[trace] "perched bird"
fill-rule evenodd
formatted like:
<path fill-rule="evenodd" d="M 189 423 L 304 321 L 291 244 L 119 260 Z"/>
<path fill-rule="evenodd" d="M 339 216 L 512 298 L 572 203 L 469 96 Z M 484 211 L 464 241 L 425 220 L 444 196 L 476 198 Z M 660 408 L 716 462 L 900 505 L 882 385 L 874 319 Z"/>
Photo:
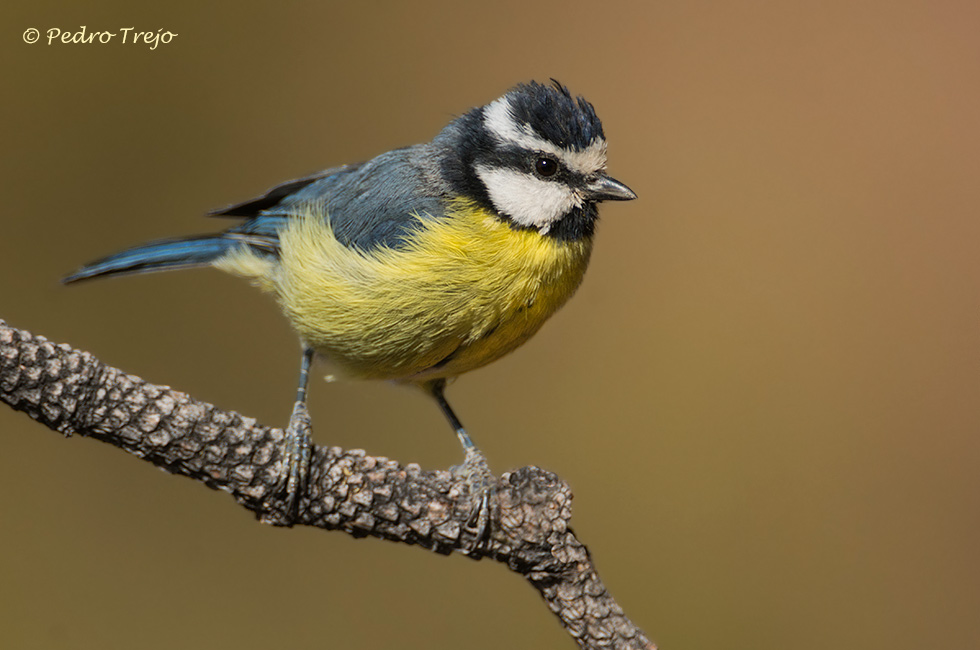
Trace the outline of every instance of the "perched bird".
<path fill-rule="evenodd" d="M 456 118 L 428 143 L 392 150 L 366 162 L 333 168 L 274 187 L 261 197 L 211 213 L 215 216 L 243 218 L 243 222 L 219 234 L 155 241 L 95 261 L 65 279 L 66 283 L 102 276 L 210 266 L 244 277 L 275 296 L 304 346 L 297 399 L 287 432 L 283 484 L 292 499 L 305 478 L 311 445 L 305 392 L 313 358 L 325 361 L 336 378 L 377 379 L 418 385 L 434 397 L 465 447 L 465 471 L 480 499 L 485 524 L 487 465 L 443 396 L 447 380 L 496 360 L 524 343 L 570 298 L 580 284 L 589 261 L 600 201 L 635 199 L 629 188 L 606 174 L 606 139 L 592 105 L 557 82 L 520 84 L 499 99 Z"/>

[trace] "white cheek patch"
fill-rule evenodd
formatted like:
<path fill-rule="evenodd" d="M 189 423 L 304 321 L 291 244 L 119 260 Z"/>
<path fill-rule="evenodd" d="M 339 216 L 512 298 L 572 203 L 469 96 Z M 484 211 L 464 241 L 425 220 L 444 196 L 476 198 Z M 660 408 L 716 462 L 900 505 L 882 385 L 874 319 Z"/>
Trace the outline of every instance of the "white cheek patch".
<path fill-rule="evenodd" d="M 583 206 L 583 199 L 569 187 L 561 183 L 549 182 L 515 169 L 503 168 L 493 168 L 477 164 L 476 172 L 486 188 L 492 202 L 498 211 L 510 217 L 514 222 L 523 226 L 535 227 L 545 234 L 552 224 L 564 216 L 574 208 Z"/>
<path fill-rule="evenodd" d="M 488 105 L 484 112 L 484 124 L 488 131 L 494 134 L 499 141 L 525 149 L 552 154 L 568 168 L 584 175 L 592 175 L 605 170 L 607 145 L 603 138 L 595 138 L 584 150 L 568 149 L 560 147 L 539 137 L 528 125 L 518 123 L 513 114 L 509 98 L 505 96 Z"/>

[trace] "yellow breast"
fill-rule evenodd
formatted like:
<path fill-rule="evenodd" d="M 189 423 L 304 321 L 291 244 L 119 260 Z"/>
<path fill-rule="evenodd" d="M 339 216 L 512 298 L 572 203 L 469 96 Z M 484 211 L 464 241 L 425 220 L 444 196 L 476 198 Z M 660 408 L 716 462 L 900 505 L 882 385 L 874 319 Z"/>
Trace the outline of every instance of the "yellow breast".
<path fill-rule="evenodd" d="M 295 219 L 280 233 L 281 255 L 277 264 L 242 248 L 215 264 L 226 271 L 252 278 L 258 285 L 275 293 L 283 310 L 302 339 L 352 378 L 412 381 L 455 376 L 491 362 L 521 345 L 575 292 L 583 277 L 591 251 L 591 239 L 572 242 L 557 241 L 533 231 L 518 231 L 469 202 L 460 200 L 447 218 L 422 220 L 419 231 L 400 249 L 374 249 L 367 253 L 345 246 L 336 239 L 322 213 L 313 210 Z"/>

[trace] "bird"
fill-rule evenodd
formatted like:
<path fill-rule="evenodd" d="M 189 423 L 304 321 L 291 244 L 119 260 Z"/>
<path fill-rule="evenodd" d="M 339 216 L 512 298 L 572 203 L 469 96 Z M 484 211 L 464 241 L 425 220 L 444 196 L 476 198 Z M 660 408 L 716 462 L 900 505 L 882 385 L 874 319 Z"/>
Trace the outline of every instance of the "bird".
<path fill-rule="evenodd" d="M 590 261 L 600 202 L 633 200 L 637 194 L 607 173 L 607 141 L 593 105 L 554 79 L 549 83 L 521 82 L 503 95 L 452 120 L 429 142 L 391 150 L 365 162 L 335 167 L 278 185 L 259 197 L 211 212 L 209 216 L 239 219 L 239 223 L 217 234 L 158 240 L 98 259 L 63 279 L 66 284 L 99 277 L 211 266 L 244 278 L 273 295 L 303 344 L 297 394 L 284 441 L 281 489 L 289 496 L 290 509 L 308 477 L 312 427 L 306 401 L 311 364 L 325 364 L 329 379 L 383 380 L 419 386 L 435 400 L 464 448 L 462 472 L 478 503 L 478 531 L 486 531 L 490 473 L 485 460 L 443 394 L 448 381 L 508 354 L 528 340 L 577 291 Z"/>

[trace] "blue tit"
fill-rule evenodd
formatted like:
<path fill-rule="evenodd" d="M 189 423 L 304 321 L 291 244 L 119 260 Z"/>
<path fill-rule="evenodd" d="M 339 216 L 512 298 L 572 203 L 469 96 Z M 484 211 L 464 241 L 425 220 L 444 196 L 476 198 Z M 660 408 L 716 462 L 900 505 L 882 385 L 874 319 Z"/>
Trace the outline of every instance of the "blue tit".
<path fill-rule="evenodd" d="M 218 234 L 152 242 L 95 261 L 65 279 L 65 283 L 103 276 L 209 266 L 246 278 L 274 296 L 304 345 L 296 406 L 287 431 L 286 467 L 291 491 L 303 480 L 310 445 L 306 393 L 308 373 L 314 358 L 327 364 L 331 377 L 382 380 L 419 385 L 436 400 L 465 448 L 467 464 L 478 474 L 486 465 L 443 395 L 447 380 L 496 360 L 523 344 L 571 297 L 581 283 L 590 258 L 600 201 L 635 199 L 633 191 L 606 174 L 607 146 L 601 123 L 591 104 L 555 81 L 552 85 L 528 82 L 454 120 L 430 142 L 386 152 L 366 162 L 333 168 L 277 186 L 258 198 L 213 212 L 212 216 L 240 218 L 244 221 Z"/>

